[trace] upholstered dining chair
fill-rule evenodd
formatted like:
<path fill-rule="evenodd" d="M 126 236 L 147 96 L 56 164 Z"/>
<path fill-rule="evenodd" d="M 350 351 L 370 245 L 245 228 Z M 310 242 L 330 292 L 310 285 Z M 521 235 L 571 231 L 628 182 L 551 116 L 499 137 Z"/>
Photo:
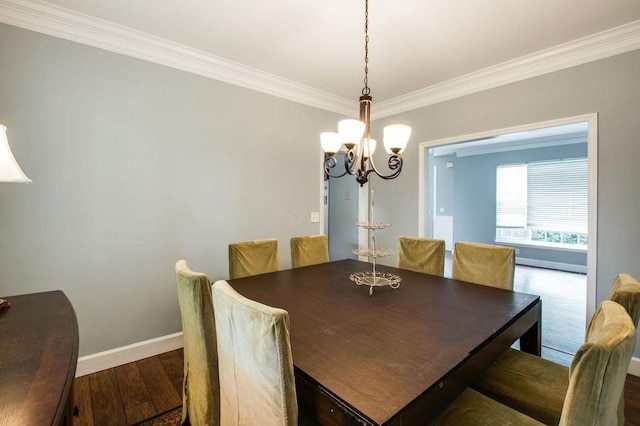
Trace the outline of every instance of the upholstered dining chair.
<path fill-rule="evenodd" d="M 444 276 L 445 248 L 445 240 L 399 236 L 398 268 L 438 276 Z"/>
<path fill-rule="evenodd" d="M 513 290 L 513 286 L 515 269 L 515 251 L 513 248 L 494 245 L 457 241 L 455 245 L 453 257 L 452 278 L 458 280 L 466 281 L 478 284 L 506 289 Z"/>
<path fill-rule="evenodd" d="M 631 318 L 624 308 L 616 302 L 605 300 L 596 311 L 588 328 L 586 340 L 574 357 L 569 370 L 569 384 L 564 398 L 559 422 L 542 423 L 471 388 L 467 389 L 455 400 L 433 421 L 433 425 L 498 425 L 558 424 L 562 426 L 575 425 L 618 425 L 617 412 L 620 398 L 623 391 L 626 375 L 635 346 L 636 331 Z M 539 377 L 543 387 L 546 378 Z"/>
<path fill-rule="evenodd" d="M 569 369 L 564 366 L 530 354 L 513 349 L 508 349 L 472 386 L 477 390 L 495 399 L 547 424 L 558 424 L 569 384 Z M 640 284 L 635 278 L 628 274 L 620 274 L 614 279 L 608 299 L 621 305 L 627 312 L 636 328 L 640 317 Z M 619 402 L 618 421 L 620 425 L 624 425 L 624 398 L 622 394 Z"/>
<path fill-rule="evenodd" d="M 326 235 L 316 235 L 312 236 L 291 237 L 290 241 L 291 257 L 291 263 L 293 268 L 306 266 L 329 262 L 328 240 Z"/>
<path fill-rule="evenodd" d="M 262 240 L 257 240 L 233 243 L 229 244 L 229 273 L 230 279 L 239 278 L 277 271 L 280 269 L 280 264 L 277 239 L 264 239 Z"/>
<path fill-rule="evenodd" d="M 268 306 L 249 299 L 239 294 L 225 281 L 216 281 L 212 287 L 217 336 L 220 377 L 221 407 L 221 425 L 298 425 L 298 412 L 293 365 L 290 342 L 288 313 L 284 310 Z"/>
<path fill-rule="evenodd" d="M 192 271 L 185 260 L 180 260 L 175 264 L 175 269 L 178 299 L 182 320 L 184 347 L 184 364 L 182 424 L 188 416 L 191 425 L 218 425 L 220 417 L 220 401 L 218 367 L 217 344 L 211 285 L 207 275 Z"/>

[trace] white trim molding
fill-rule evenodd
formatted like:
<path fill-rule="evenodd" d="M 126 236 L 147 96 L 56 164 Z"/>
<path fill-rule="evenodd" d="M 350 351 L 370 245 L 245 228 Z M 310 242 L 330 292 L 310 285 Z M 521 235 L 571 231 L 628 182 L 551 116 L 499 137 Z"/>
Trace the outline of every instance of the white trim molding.
<path fill-rule="evenodd" d="M 227 59 L 65 8 L 46 3 L 27 0 L 0 0 L 0 22 L 178 69 L 321 109 L 352 117 L 357 108 L 356 101 L 289 80 Z M 640 20 L 633 22 L 477 71 L 400 96 L 376 103 L 373 120 L 423 107 L 496 87 L 613 56 L 640 48 Z"/>
<path fill-rule="evenodd" d="M 587 267 L 584 265 L 580 265 L 565 263 L 526 258 L 523 258 L 516 256 L 516 264 L 535 267 L 542 268 L 553 269 L 570 272 L 586 274 L 587 272 Z"/>
<path fill-rule="evenodd" d="M 337 95 L 308 86 L 217 56 L 139 31 L 55 5 L 24 0 L 0 0 L 0 22 L 136 58 L 221 81 L 314 107 L 350 116 L 357 110 L 357 102 Z"/>
<path fill-rule="evenodd" d="M 635 50 L 640 49 L 640 20 L 607 30 L 490 67 L 437 84 L 394 98 L 376 103 L 374 120 L 442 102 L 515 82 L 524 80 Z"/>
<path fill-rule="evenodd" d="M 81 357 L 78 360 L 75 377 L 79 377 L 150 357 L 181 348 L 183 347 L 183 333 L 179 332 L 173 334 L 148 340 L 94 354 Z"/>
<path fill-rule="evenodd" d="M 635 376 L 640 377 L 640 358 L 634 357 L 632 357 L 628 370 L 628 374 L 634 375 Z"/>

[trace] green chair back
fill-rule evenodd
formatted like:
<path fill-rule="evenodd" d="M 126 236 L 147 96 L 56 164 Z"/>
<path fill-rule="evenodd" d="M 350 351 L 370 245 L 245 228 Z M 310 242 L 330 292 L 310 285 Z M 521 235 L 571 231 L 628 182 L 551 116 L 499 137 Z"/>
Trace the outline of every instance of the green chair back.
<path fill-rule="evenodd" d="M 298 425 L 298 409 L 296 396 L 293 363 L 291 352 L 288 313 L 281 309 L 271 307 L 246 298 L 238 293 L 225 281 L 217 281 L 213 286 L 214 308 L 218 341 L 218 351 L 220 374 L 221 408 L 221 425 Z"/>
<path fill-rule="evenodd" d="M 290 240 L 291 258 L 291 263 L 293 268 L 306 266 L 329 262 L 328 240 L 326 235 L 317 235 L 313 236 L 292 237 Z"/>
<path fill-rule="evenodd" d="M 587 331 L 585 342 L 576 353 L 570 367 L 570 379 L 559 425 L 618 425 L 618 405 L 623 392 L 627 372 L 635 346 L 636 331 L 631 318 L 624 307 L 613 301 L 605 300 L 593 316 Z"/>
<path fill-rule="evenodd" d="M 616 302 L 624 307 L 632 319 L 636 328 L 637 328 L 640 316 L 640 284 L 632 275 L 621 273 L 616 276 L 612 285 L 608 299 Z"/>
<path fill-rule="evenodd" d="M 637 330 L 640 313 L 640 283 L 632 276 L 628 274 L 622 273 L 616 276 L 612 285 L 608 299 L 614 301 L 624 307 L 632 319 Z M 621 395 L 618 413 L 618 419 L 621 426 L 624 424 L 624 395 Z"/>
<path fill-rule="evenodd" d="M 263 239 L 229 244 L 229 273 L 230 279 L 239 278 L 277 271 L 280 269 L 280 264 L 277 239 Z"/>
<path fill-rule="evenodd" d="M 402 236 L 399 239 L 398 261 L 397 266 L 402 269 L 438 276 L 444 276 L 445 249 L 445 240 L 431 239 Z"/>
<path fill-rule="evenodd" d="M 515 269 L 515 251 L 513 248 L 500 246 L 467 242 L 456 242 L 453 256 L 452 277 L 454 279 L 495 287 L 511 290 L 513 290 L 513 286 Z"/>
<path fill-rule="evenodd" d="M 188 417 L 191 425 L 218 425 L 220 418 L 220 398 L 216 330 L 212 299 L 211 285 L 207 275 L 191 271 L 185 260 L 179 260 L 175 266 L 175 270 L 178 299 L 182 320 L 184 347 L 184 365 L 182 423 Z"/>

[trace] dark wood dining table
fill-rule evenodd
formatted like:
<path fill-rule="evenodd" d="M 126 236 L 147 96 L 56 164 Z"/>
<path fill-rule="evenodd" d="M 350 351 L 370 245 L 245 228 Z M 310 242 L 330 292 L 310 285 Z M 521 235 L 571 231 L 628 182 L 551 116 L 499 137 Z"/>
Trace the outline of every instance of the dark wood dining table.
<path fill-rule="evenodd" d="M 497 358 L 519 338 L 521 349 L 540 356 L 541 299 L 537 296 L 377 265 L 378 271 L 393 273 L 401 277 L 400 288 L 375 287 L 370 297 L 369 287 L 359 286 L 348 278 L 351 273 L 371 270 L 371 264 L 353 260 L 339 261 L 231 280 L 229 284 L 244 296 L 262 303 L 287 310 L 290 318 L 290 334 L 301 423 L 328 424 L 414 425 L 427 423 L 477 378 Z"/>

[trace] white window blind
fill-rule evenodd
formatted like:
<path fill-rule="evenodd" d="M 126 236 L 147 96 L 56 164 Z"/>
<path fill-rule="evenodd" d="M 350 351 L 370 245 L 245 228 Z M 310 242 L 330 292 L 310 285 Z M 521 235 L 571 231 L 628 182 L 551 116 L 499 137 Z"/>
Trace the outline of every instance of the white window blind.
<path fill-rule="evenodd" d="M 527 191 L 528 195 L 527 226 L 533 229 L 541 229 L 560 232 L 587 233 L 588 181 L 588 167 L 586 158 L 528 163 L 527 171 Z"/>
<path fill-rule="evenodd" d="M 496 196 L 496 226 L 508 228 L 525 228 L 527 224 L 527 164 L 515 164 L 513 165 L 501 165 L 497 167 L 496 183 L 497 187 Z"/>

